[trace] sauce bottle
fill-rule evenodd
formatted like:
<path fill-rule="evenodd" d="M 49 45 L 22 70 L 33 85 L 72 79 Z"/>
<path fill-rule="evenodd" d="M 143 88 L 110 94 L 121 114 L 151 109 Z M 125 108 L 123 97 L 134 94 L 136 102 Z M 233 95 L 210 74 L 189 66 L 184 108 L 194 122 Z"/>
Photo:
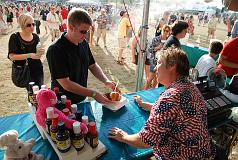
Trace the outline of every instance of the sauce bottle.
<path fill-rule="evenodd" d="M 97 147 L 99 143 L 98 138 L 98 133 L 96 127 L 96 123 L 94 122 L 90 122 L 89 125 L 89 132 L 87 138 L 89 140 L 87 140 L 89 144 L 92 148 L 96 148 Z"/>
<path fill-rule="evenodd" d="M 32 87 L 33 93 L 33 105 L 37 106 L 36 107 L 36 109 L 38 105 L 36 100 L 36 96 L 39 91 L 39 86 L 35 85 Z"/>
<path fill-rule="evenodd" d="M 71 112 L 72 114 L 76 114 L 77 112 L 77 105 L 76 104 L 72 104 L 71 107 Z"/>
<path fill-rule="evenodd" d="M 66 108 L 71 109 L 71 100 L 67 99 L 65 104 Z"/>
<path fill-rule="evenodd" d="M 87 127 L 88 125 L 88 116 L 84 115 L 83 117 L 82 115 L 82 123 L 84 123 Z"/>
<path fill-rule="evenodd" d="M 28 102 L 32 104 L 32 106 L 34 101 L 33 98 L 33 89 L 32 88 L 35 84 L 35 82 L 29 82 L 28 91 Z"/>
<path fill-rule="evenodd" d="M 83 149 L 84 145 L 84 137 L 82 133 L 81 134 L 80 126 L 80 122 L 74 122 L 73 125 L 73 131 L 72 140 L 72 144 L 78 152 L 79 151 L 82 149 Z"/>
<path fill-rule="evenodd" d="M 47 117 L 45 122 L 46 126 L 46 131 L 50 136 L 50 127 L 52 124 L 52 120 L 54 113 L 53 107 L 47 107 L 46 109 L 46 113 Z"/>
<path fill-rule="evenodd" d="M 67 116 L 70 114 L 70 113 L 68 108 L 64 108 L 62 111 L 66 117 Z"/>
<path fill-rule="evenodd" d="M 82 119 L 83 114 L 81 110 L 78 110 L 76 114 L 76 119 L 79 123 L 80 121 L 81 123 Z"/>
<path fill-rule="evenodd" d="M 71 142 L 69 132 L 67 129 L 66 131 L 65 124 L 63 121 L 60 121 L 57 126 L 58 132 L 56 134 L 56 143 L 57 147 L 60 152 L 64 153 L 69 151 L 71 146 Z"/>
<path fill-rule="evenodd" d="M 64 106 L 64 109 L 66 107 L 66 103 L 67 99 L 66 95 L 62 95 L 61 98 L 61 102 Z"/>
<path fill-rule="evenodd" d="M 56 142 L 56 134 L 58 130 L 57 131 L 58 119 L 59 115 L 58 114 L 54 114 L 52 120 L 52 125 L 50 127 L 50 135 L 53 142 Z"/>
<path fill-rule="evenodd" d="M 62 92 L 60 92 L 58 87 L 54 87 L 53 90 L 54 91 L 56 95 L 58 100 L 62 99 L 61 98 Z"/>
<path fill-rule="evenodd" d="M 88 116 L 84 115 L 83 117 L 82 115 L 82 123 L 84 123 L 88 128 Z M 89 133 L 87 133 L 84 138 L 87 143 L 89 143 L 87 138 Z"/>

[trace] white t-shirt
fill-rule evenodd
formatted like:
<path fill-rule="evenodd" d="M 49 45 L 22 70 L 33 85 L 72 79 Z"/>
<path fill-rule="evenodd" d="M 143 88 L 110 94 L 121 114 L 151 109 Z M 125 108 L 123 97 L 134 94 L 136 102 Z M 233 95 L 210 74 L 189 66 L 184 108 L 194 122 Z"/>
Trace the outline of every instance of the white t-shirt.
<path fill-rule="evenodd" d="M 214 68 L 216 67 L 216 63 L 214 59 L 210 56 L 207 54 L 208 55 L 204 55 L 201 57 L 200 58 L 198 61 L 198 63 L 197 63 L 195 68 L 197 69 L 199 73 L 199 77 L 203 76 L 207 76 L 207 73 L 209 69 Z"/>
<path fill-rule="evenodd" d="M 51 12 L 47 14 L 47 19 L 48 25 L 50 29 L 59 29 L 59 25 L 60 23 L 59 16 L 55 13 L 56 14 L 52 14 Z"/>

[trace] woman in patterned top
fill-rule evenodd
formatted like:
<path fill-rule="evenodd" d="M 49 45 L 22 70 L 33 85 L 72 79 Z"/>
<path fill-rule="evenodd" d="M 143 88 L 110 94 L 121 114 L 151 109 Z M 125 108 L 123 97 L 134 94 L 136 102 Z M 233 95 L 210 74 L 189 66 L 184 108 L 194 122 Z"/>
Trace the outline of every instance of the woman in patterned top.
<path fill-rule="evenodd" d="M 214 159 L 215 155 L 215 148 L 212 144 L 209 136 L 207 124 L 207 108 L 202 96 L 197 88 L 194 84 L 187 80 L 189 73 L 189 62 L 184 52 L 177 48 L 172 47 L 162 51 L 158 54 L 157 71 L 159 81 L 165 86 L 165 90 L 151 107 L 150 116 L 141 131 L 132 135 L 129 135 L 124 131 L 118 128 L 113 128 L 109 130 L 109 137 L 132 146 L 140 148 L 147 148 L 152 147 L 154 154 L 157 159 L 168 160 L 188 160 Z"/>

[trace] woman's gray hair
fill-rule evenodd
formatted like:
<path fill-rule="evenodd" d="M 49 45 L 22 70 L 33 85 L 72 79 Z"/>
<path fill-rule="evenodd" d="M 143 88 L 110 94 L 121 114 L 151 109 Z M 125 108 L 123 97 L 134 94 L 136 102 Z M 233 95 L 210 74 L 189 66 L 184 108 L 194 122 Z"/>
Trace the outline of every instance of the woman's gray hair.
<path fill-rule="evenodd" d="M 168 68 L 173 66 L 176 65 L 176 71 L 179 76 L 185 76 L 185 77 L 189 76 L 189 61 L 185 52 L 180 49 L 173 46 L 166 49 L 159 51 L 157 54 L 160 58 L 161 61 L 164 62 L 165 66 Z"/>

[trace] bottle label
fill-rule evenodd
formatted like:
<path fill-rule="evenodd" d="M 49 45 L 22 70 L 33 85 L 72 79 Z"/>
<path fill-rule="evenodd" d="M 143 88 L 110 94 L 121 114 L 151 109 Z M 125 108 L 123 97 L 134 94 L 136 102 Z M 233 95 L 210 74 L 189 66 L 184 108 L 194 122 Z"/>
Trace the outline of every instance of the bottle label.
<path fill-rule="evenodd" d="M 52 132 L 50 132 L 51 138 L 53 142 L 56 142 L 56 133 Z"/>
<path fill-rule="evenodd" d="M 82 148 L 84 145 L 84 139 L 83 138 L 81 139 L 73 139 L 72 142 L 73 146 L 77 149 Z"/>
<path fill-rule="evenodd" d="M 34 100 L 33 99 L 33 95 L 29 95 L 28 98 L 28 102 L 32 104 L 33 104 Z"/>
<path fill-rule="evenodd" d="M 59 150 L 64 150 L 68 149 L 71 145 L 70 138 L 68 138 L 68 139 L 63 141 L 59 140 L 56 141 L 57 147 Z"/>
<path fill-rule="evenodd" d="M 93 147 L 96 147 L 97 146 L 99 142 L 98 141 L 98 137 L 94 137 L 96 138 L 93 138 L 92 142 L 93 140 Z"/>

